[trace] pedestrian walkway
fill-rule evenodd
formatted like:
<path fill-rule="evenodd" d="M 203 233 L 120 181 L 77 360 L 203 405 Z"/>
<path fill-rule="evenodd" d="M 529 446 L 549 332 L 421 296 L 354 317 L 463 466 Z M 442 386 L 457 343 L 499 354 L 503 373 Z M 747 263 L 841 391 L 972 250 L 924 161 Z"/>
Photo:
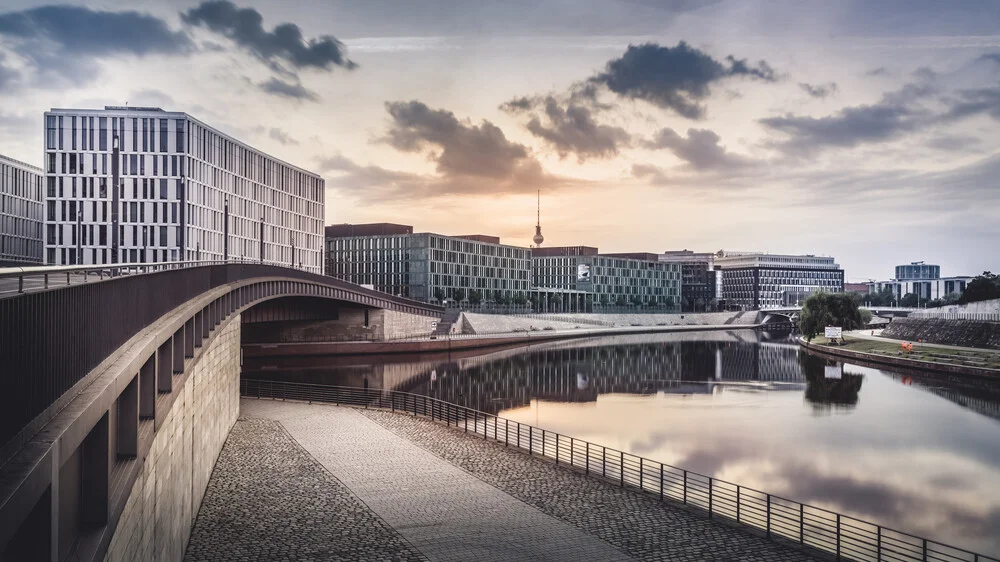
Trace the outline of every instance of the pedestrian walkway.
<path fill-rule="evenodd" d="M 350 559 L 342 544 L 357 540 L 356 559 L 410 560 L 420 556 L 432 560 L 651 560 L 810 560 L 803 552 L 700 516 L 650 496 L 631 491 L 422 418 L 382 411 L 280 401 L 243 399 L 241 415 L 215 469 L 193 531 L 186 559 L 255 560 L 279 558 Z M 355 539 L 370 531 L 379 541 Z M 386 542 L 382 550 L 372 550 L 374 542 Z M 306 546 L 289 544 L 293 535 Z M 339 528 L 347 539 L 335 537 Z"/>

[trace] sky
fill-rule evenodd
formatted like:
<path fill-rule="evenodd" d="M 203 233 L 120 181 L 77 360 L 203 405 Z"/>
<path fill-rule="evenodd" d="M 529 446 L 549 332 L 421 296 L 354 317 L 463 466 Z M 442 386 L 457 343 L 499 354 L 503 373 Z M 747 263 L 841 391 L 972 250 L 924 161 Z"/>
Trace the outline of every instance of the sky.
<path fill-rule="evenodd" d="M 0 153 L 38 166 L 43 162 L 42 113 L 52 107 L 155 106 L 185 112 L 280 159 L 325 176 L 327 223 L 396 222 L 443 234 L 492 234 L 511 244 L 530 245 L 539 191 L 545 246 L 590 245 L 607 252 L 751 251 L 835 256 L 849 281 L 890 278 L 895 265 L 918 261 L 940 264 L 944 275 L 974 275 L 1000 266 L 1000 2 L 983 0 L 610 0 L 595 3 L 572 0 L 456 0 L 156 1 L 53 4 L 8 0 L 0 10 Z"/>

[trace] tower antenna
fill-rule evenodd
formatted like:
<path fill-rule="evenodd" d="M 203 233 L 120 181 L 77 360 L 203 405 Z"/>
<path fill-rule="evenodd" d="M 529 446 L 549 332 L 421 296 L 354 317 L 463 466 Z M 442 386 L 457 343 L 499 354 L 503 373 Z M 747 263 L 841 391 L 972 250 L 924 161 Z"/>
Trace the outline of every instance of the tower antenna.
<path fill-rule="evenodd" d="M 544 236 L 542 235 L 540 223 L 540 188 L 538 191 L 537 214 L 536 231 L 533 240 L 535 244 L 535 247 L 540 247 L 540 246 L 544 240 Z"/>

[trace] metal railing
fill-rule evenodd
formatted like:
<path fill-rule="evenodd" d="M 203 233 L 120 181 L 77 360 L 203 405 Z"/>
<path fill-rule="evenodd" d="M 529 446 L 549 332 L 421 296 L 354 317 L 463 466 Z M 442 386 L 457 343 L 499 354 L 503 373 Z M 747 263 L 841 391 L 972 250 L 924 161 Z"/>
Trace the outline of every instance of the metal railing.
<path fill-rule="evenodd" d="M 714 519 L 722 519 L 754 529 L 772 539 L 793 543 L 847 560 L 869 561 L 996 562 L 1000 560 L 855 518 L 593 443 L 426 396 L 397 391 L 262 380 L 241 379 L 240 392 L 245 397 L 283 399 L 381 409 L 424 417 L 512 446 L 621 486 L 640 491 L 666 501 L 678 502 Z"/>
<path fill-rule="evenodd" d="M 994 322 L 1000 322 L 1000 313 L 985 313 L 963 312 L 937 312 L 927 309 L 911 315 L 911 318 L 924 319 L 936 319 L 959 320 Z"/>

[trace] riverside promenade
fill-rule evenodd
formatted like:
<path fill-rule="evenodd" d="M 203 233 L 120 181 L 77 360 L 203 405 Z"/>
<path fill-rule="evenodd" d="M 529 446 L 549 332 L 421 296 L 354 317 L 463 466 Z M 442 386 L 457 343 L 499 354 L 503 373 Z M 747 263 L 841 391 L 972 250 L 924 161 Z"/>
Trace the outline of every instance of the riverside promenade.
<path fill-rule="evenodd" d="M 679 507 L 577 472 L 481 438 L 413 416 L 324 404 L 242 399 L 241 416 L 232 431 L 212 475 L 188 545 L 185 560 L 550 560 L 629 560 L 668 561 L 723 560 L 813 560 L 808 554 L 737 528 L 706 519 Z"/>

